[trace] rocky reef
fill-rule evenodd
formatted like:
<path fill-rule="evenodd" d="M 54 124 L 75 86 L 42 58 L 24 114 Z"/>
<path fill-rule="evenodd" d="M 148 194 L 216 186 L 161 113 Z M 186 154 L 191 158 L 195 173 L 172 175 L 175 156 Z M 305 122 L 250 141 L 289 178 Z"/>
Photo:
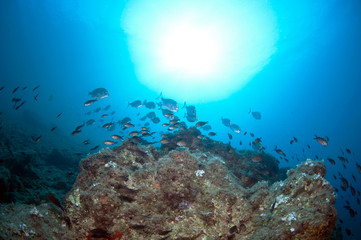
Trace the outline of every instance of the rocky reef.
<path fill-rule="evenodd" d="M 219 142 L 195 137 L 194 130 L 182 131 L 182 135 L 169 135 L 169 144 L 158 149 L 151 145 L 144 146 L 135 144 L 130 140 L 113 149 L 105 149 L 81 161 L 77 178 L 70 192 L 63 197 L 63 207 L 49 203 L 38 206 L 30 205 L 2 205 L 0 217 L 0 239 L 161 239 L 284 239 L 329 239 L 337 220 L 337 213 L 334 207 L 335 197 L 333 187 L 324 179 L 326 171 L 323 162 L 307 160 L 293 169 L 288 170 L 286 179 L 277 181 L 280 177 L 277 162 L 265 154 L 261 162 L 252 162 L 253 151 L 238 152 Z M 185 141 L 186 147 L 177 147 L 176 143 L 180 139 Z"/>

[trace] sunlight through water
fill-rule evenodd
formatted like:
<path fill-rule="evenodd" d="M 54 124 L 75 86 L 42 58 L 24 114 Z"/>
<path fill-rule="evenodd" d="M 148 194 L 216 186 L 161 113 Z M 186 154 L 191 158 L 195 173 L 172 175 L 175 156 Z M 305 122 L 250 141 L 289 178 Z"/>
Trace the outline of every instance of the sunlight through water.
<path fill-rule="evenodd" d="M 267 1 L 263 0 L 247 0 L 243 1 L 229 0 L 174 0 L 170 1 L 162 0 L 130 0 L 126 6 L 121 19 L 121 25 L 126 34 L 131 59 L 133 62 L 136 75 L 139 81 L 157 93 L 162 91 L 164 96 L 195 103 L 219 100 L 227 97 L 239 90 L 270 61 L 270 57 L 275 53 L 278 36 L 276 18 Z"/>

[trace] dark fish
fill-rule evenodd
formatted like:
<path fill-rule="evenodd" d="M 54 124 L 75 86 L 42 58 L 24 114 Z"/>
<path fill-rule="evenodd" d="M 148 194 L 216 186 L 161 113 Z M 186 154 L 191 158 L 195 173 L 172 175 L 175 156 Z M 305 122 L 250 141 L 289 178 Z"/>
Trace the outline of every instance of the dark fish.
<path fill-rule="evenodd" d="M 247 131 L 245 131 L 244 134 L 245 136 L 247 133 Z"/>
<path fill-rule="evenodd" d="M 308 149 L 310 149 L 311 148 L 309 144 L 307 144 Z"/>
<path fill-rule="evenodd" d="M 93 104 L 93 103 L 97 101 L 96 99 L 91 99 L 93 100 L 89 100 L 84 103 L 84 106 L 89 106 Z"/>
<path fill-rule="evenodd" d="M 157 117 L 153 118 L 151 120 L 154 124 L 158 124 L 160 121 L 161 120 Z"/>
<path fill-rule="evenodd" d="M 60 202 L 53 194 L 49 193 L 48 195 L 48 199 L 55 205 L 61 209 L 63 212 L 64 210 L 64 209 L 62 205 L 61 206 Z"/>
<path fill-rule="evenodd" d="M 203 130 L 208 131 L 212 129 L 213 128 L 209 125 L 206 125 L 202 127 Z"/>
<path fill-rule="evenodd" d="M 171 111 L 167 109 L 161 109 L 162 111 L 162 115 L 167 118 L 167 119 L 171 121 L 172 120 L 174 119 L 174 113 Z"/>
<path fill-rule="evenodd" d="M 348 164 L 348 160 L 344 157 L 342 156 L 338 156 L 338 159 L 342 161 L 343 163 L 347 162 Z"/>
<path fill-rule="evenodd" d="M 162 92 L 158 98 L 162 99 L 161 100 L 161 101 L 160 105 L 164 107 L 170 111 L 173 112 L 178 112 L 178 103 L 172 99 L 167 99 L 163 98 L 162 94 Z"/>
<path fill-rule="evenodd" d="M 37 143 L 38 142 L 39 142 L 42 136 L 41 135 L 37 137 L 35 137 L 31 136 L 32 140 Z"/>
<path fill-rule="evenodd" d="M 56 127 L 51 128 L 51 131 L 53 131 L 58 127 L 54 126 Z"/>
<path fill-rule="evenodd" d="M 77 130 L 81 130 L 82 127 L 84 127 L 84 124 L 78 126 L 74 129 Z"/>
<path fill-rule="evenodd" d="M 101 107 L 99 107 L 95 109 L 94 112 L 98 113 L 101 109 Z"/>
<path fill-rule="evenodd" d="M 282 150 L 277 148 L 277 146 L 275 146 L 275 151 L 279 154 L 284 156 L 285 158 L 286 156 L 286 155 Z"/>
<path fill-rule="evenodd" d="M 2 86 L 1 88 L 0 86 L 0 91 L 2 91 L 5 87 L 6 86 Z"/>
<path fill-rule="evenodd" d="M 290 142 L 290 144 L 293 144 L 294 140 L 292 139 Z"/>
<path fill-rule="evenodd" d="M 130 123 L 125 123 L 124 126 L 125 128 L 134 127 L 134 124 Z"/>
<path fill-rule="evenodd" d="M 343 186 L 341 186 L 341 189 L 345 191 L 346 191 L 346 190 L 349 186 L 349 184 L 347 180 L 343 177 L 340 177 L 341 183 L 342 181 Z"/>
<path fill-rule="evenodd" d="M 26 86 L 22 88 L 23 91 L 27 89 L 27 86 Z"/>
<path fill-rule="evenodd" d="M 293 137 L 295 143 L 296 142 L 297 144 L 298 140 L 296 137 L 295 137 Z"/>
<path fill-rule="evenodd" d="M 82 131 L 80 130 L 75 130 L 70 134 L 73 136 L 74 136 L 80 133 Z"/>
<path fill-rule="evenodd" d="M 241 140 L 239 144 L 242 145 L 242 141 Z"/>
<path fill-rule="evenodd" d="M 337 164 L 336 163 L 335 160 L 331 159 L 332 158 L 327 158 L 328 161 L 333 165 Z"/>
<path fill-rule="evenodd" d="M 109 114 L 105 114 L 101 115 L 101 118 L 107 117 L 108 115 Z"/>
<path fill-rule="evenodd" d="M 34 87 L 32 91 L 34 92 L 36 90 L 41 86 L 39 85 L 35 87 Z"/>
<path fill-rule="evenodd" d="M 62 114 L 63 113 L 59 113 L 57 116 L 58 119 Z"/>
<path fill-rule="evenodd" d="M 352 176 L 353 180 L 356 182 L 357 181 L 355 176 L 353 174 Z"/>
<path fill-rule="evenodd" d="M 96 146 L 90 149 L 91 151 L 95 150 L 101 146 L 99 145 Z"/>
<path fill-rule="evenodd" d="M 252 157 L 252 161 L 256 163 L 262 161 L 263 158 L 262 155 L 255 155 Z"/>
<path fill-rule="evenodd" d="M 110 109 L 111 105 L 108 105 L 102 110 L 106 111 Z"/>
<path fill-rule="evenodd" d="M 190 122 L 194 122 L 198 120 L 197 113 L 196 115 L 196 110 L 195 106 L 187 106 L 185 102 L 183 107 L 181 108 L 183 108 L 186 107 L 186 111 L 187 111 L 185 115 L 187 120 Z"/>
<path fill-rule="evenodd" d="M 144 104 L 146 108 L 151 109 L 155 109 L 156 108 L 156 104 L 153 102 L 147 102 L 145 99 L 143 103 Z"/>
<path fill-rule="evenodd" d="M 145 121 L 147 118 L 147 116 L 145 116 L 139 119 L 142 121 Z"/>
<path fill-rule="evenodd" d="M 356 191 L 351 185 L 350 187 L 350 191 L 351 189 L 352 196 L 356 196 Z"/>
<path fill-rule="evenodd" d="M 38 102 L 37 96 L 38 98 L 39 94 L 39 93 L 35 95 L 34 98 L 35 102 Z"/>
<path fill-rule="evenodd" d="M 351 154 L 351 150 L 347 148 L 346 147 L 346 152 L 349 154 Z"/>
<path fill-rule="evenodd" d="M 228 137 L 231 141 L 233 137 L 230 133 L 229 133 L 227 133 L 228 135 Z"/>
<path fill-rule="evenodd" d="M 21 101 L 21 98 L 12 98 L 12 102 L 16 103 L 15 104 Z"/>
<path fill-rule="evenodd" d="M 16 106 L 15 110 L 17 110 L 26 103 L 25 99 L 20 105 Z"/>
<path fill-rule="evenodd" d="M 95 121 L 94 119 L 88 119 L 90 120 L 86 121 L 86 124 L 87 126 L 92 125 L 96 122 Z"/>
<path fill-rule="evenodd" d="M 207 124 L 208 122 L 209 121 L 204 122 L 206 121 L 200 121 L 196 123 L 196 127 L 201 127 Z"/>
<path fill-rule="evenodd" d="M 321 145 L 325 147 L 326 146 L 328 145 L 328 141 L 324 138 L 320 137 L 319 138 L 316 134 L 314 139 L 316 139 Z"/>
<path fill-rule="evenodd" d="M 357 167 L 359 173 L 361 174 L 361 166 L 357 163 L 355 163 Z"/>
<path fill-rule="evenodd" d="M 211 137 L 215 136 L 217 134 L 214 132 L 210 132 L 207 134 Z"/>
<path fill-rule="evenodd" d="M 118 135 L 115 134 L 110 137 L 115 140 L 122 139 L 124 138 Z"/>
<path fill-rule="evenodd" d="M 257 119 L 255 120 L 260 120 L 261 119 L 261 115 L 260 112 L 252 112 L 250 108 L 249 113 L 250 114 L 252 114 L 253 118 Z"/>
<path fill-rule="evenodd" d="M 104 88 L 98 88 L 88 93 L 92 96 L 92 97 L 98 99 L 102 99 L 108 97 L 109 97 L 109 95 L 108 91 Z"/>
<path fill-rule="evenodd" d="M 156 117 L 156 113 L 153 111 L 148 113 L 147 112 L 146 117 L 149 117 L 147 118 L 152 119 Z"/>
<path fill-rule="evenodd" d="M 254 134 L 250 132 L 250 136 L 252 137 L 256 136 Z"/>
<path fill-rule="evenodd" d="M 223 118 L 222 116 L 221 120 L 224 126 L 229 127 L 231 126 L 231 120 L 229 119 Z"/>
<path fill-rule="evenodd" d="M 119 123 L 120 126 L 124 126 L 125 124 L 130 122 L 132 120 L 128 117 L 126 117 L 122 119 Z"/>
<path fill-rule="evenodd" d="M 142 106 L 142 101 L 138 100 L 136 100 L 130 103 L 128 101 L 128 107 L 129 105 L 134 108 L 138 108 Z"/>
<path fill-rule="evenodd" d="M 12 92 L 14 94 L 20 87 L 19 86 L 15 88 Z"/>
<path fill-rule="evenodd" d="M 84 145 L 88 145 L 89 144 L 89 140 L 84 140 L 83 143 Z"/>
<path fill-rule="evenodd" d="M 233 132 L 237 133 L 241 133 L 241 131 L 240 127 L 236 124 L 231 124 L 231 126 L 230 127 Z"/>

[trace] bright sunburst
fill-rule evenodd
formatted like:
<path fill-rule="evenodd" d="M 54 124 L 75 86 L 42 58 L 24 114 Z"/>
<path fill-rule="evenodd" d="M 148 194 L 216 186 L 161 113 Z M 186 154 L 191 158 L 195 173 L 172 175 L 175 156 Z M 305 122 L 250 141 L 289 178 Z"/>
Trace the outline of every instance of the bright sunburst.
<path fill-rule="evenodd" d="M 275 45 L 277 38 L 275 16 L 265 0 L 248 0 L 244 1 L 230 0 L 131 0 L 127 5 L 124 11 L 121 23 L 128 36 L 128 43 L 130 52 L 139 80 L 157 93 L 161 91 L 168 97 L 195 103 L 222 99 L 239 90 L 258 72 L 269 62 L 270 57 L 275 51 Z"/>

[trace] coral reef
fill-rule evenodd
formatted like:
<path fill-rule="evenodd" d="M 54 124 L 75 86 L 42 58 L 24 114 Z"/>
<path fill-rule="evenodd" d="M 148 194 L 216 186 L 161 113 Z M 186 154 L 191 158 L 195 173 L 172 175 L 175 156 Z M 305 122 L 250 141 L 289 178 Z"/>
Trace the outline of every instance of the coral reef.
<path fill-rule="evenodd" d="M 112 150 L 106 149 L 81 161 L 77 179 L 71 190 L 64 198 L 64 211 L 46 204 L 41 206 L 47 209 L 48 214 L 36 215 L 35 221 L 30 210 L 35 206 L 29 207 L 30 211 L 23 211 L 24 217 L 15 224 L 4 221 L 4 219 L 15 216 L 16 208 L 12 208 L 13 214 L 9 208 L 2 209 L 0 217 L 1 229 L 7 229 L 6 233 L 0 231 L 0 236 L 6 239 L 21 239 L 25 236 L 29 239 L 97 239 L 96 234 L 102 239 L 112 239 L 121 236 L 125 239 L 271 239 L 328 239 L 336 223 L 337 213 L 334 207 L 335 199 L 332 186 L 324 179 L 325 167 L 323 162 L 308 160 L 287 172 L 287 178 L 282 181 L 276 181 L 278 169 L 269 157 L 269 163 L 252 162 L 252 151 L 240 153 L 227 150 L 227 146 L 211 140 L 204 140 L 194 137 L 193 131 L 188 140 L 184 135 L 182 139 L 187 143 L 186 147 L 176 147 L 173 142 L 179 139 L 177 134 L 169 136 L 170 146 L 165 145 L 159 150 L 151 145 L 143 146 L 127 141 Z M 238 171 L 245 172 L 249 168 L 248 174 L 252 179 L 242 177 L 242 173 L 237 173 L 236 166 L 244 166 Z M 256 174 L 255 167 L 269 174 Z M 21 230 L 22 224 L 26 224 L 26 235 Z M 50 226 L 48 232 L 38 227 Z M 31 231 L 44 235 L 30 236 Z"/>

